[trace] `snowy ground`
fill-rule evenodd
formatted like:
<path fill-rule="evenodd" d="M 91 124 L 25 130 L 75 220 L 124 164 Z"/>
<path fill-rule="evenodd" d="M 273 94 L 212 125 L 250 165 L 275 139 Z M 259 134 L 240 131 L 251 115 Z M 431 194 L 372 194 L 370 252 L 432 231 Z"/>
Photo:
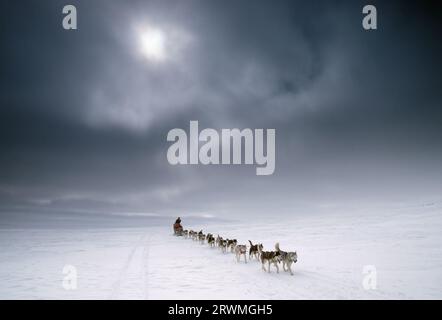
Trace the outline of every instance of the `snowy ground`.
<path fill-rule="evenodd" d="M 185 227 L 204 230 L 227 237 L 234 237 L 244 244 L 249 240 L 264 243 L 265 249 L 271 249 L 278 240 L 283 250 L 297 250 L 299 257 L 292 276 L 284 272 L 277 275 L 274 268 L 270 274 L 262 272 L 260 263 L 254 261 L 237 263 L 233 254 L 222 254 L 219 250 L 179 237 L 172 236 L 170 225 L 141 228 L 105 228 L 83 229 L 1 228 L 0 233 L 0 298 L 5 299 L 234 299 L 412 299 L 421 298 L 442 299 L 442 211 L 432 205 L 367 215 L 329 214 L 293 218 L 289 221 L 262 222 L 252 225 L 236 222 L 221 222 L 204 225 L 186 225 L 184 220 Z M 62 285 L 63 275 L 62 270 L 65 265 L 72 265 L 77 269 L 78 281 L 76 290 L 65 290 Z M 365 290 L 362 284 L 364 276 L 362 268 L 367 265 L 375 265 L 377 274 L 377 290 Z"/>

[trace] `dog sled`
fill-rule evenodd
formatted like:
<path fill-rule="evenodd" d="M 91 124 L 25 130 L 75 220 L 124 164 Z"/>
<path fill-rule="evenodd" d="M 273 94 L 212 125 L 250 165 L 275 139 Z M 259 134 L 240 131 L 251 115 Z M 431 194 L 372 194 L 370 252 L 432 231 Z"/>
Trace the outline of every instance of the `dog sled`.
<path fill-rule="evenodd" d="M 173 227 L 174 235 L 178 236 L 182 236 L 183 234 L 183 228 L 181 224 L 181 220 L 178 216 L 178 218 L 174 224 L 173 223 Z"/>

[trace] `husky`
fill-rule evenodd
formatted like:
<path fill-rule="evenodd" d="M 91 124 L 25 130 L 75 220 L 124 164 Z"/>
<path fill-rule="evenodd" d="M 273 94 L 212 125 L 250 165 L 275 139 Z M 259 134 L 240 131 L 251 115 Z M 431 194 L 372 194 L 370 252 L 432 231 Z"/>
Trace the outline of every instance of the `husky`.
<path fill-rule="evenodd" d="M 220 234 L 218 234 L 215 242 L 216 246 L 218 246 L 219 248 L 220 242 L 222 239 L 223 238 L 218 235 Z"/>
<path fill-rule="evenodd" d="M 262 269 L 265 271 L 268 271 L 269 274 L 270 272 L 270 267 L 271 263 L 274 264 L 277 270 L 277 273 L 279 273 L 278 260 L 279 255 L 280 257 L 280 253 L 276 251 L 262 251 L 263 248 L 259 247 L 258 248 L 262 265 Z M 265 266 L 263 265 L 267 262 L 268 264 L 268 270 L 266 270 Z"/>
<path fill-rule="evenodd" d="M 226 253 L 227 249 L 227 240 L 220 240 L 219 244 L 219 248 L 220 247 L 222 252 L 225 253 Z"/>
<path fill-rule="evenodd" d="M 215 245 L 215 239 L 212 234 L 209 234 L 207 237 L 207 241 L 210 247 L 214 247 Z"/>
<path fill-rule="evenodd" d="M 183 230 L 183 232 L 184 238 L 188 238 L 189 232 L 188 230 Z"/>
<path fill-rule="evenodd" d="M 233 254 L 235 248 L 237 244 L 237 240 L 236 239 L 232 239 L 232 240 L 227 239 L 227 249 L 231 248 L 230 249 Z"/>
<path fill-rule="evenodd" d="M 249 255 L 249 259 L 250 261 L 252 256 L 259 260 L 259 246 L 262 250 L 263 249 L 263 245 L 262 244 L 258 244 L 254 245 L 253 244 L 250 240 L 248 240 L 250 244 Z"/>
<path fill-rule="evenodd" d="M 241 255 L 245 255 L 244 256 L 245 263 L 247 263 L 246 252 L 247 254 L 247 249 L 246 245 L 236 245 L 235 248 L 235 253 L 237 261 L 238 262 L 240 262 L 240 259 Z"/>
<path fill-rule="evenodd" d="M 204 244 L 205 238 L 206 240 L 206 235 L 202 234 L 204 233 L 199 233 L 198 235 L 198 239 L 200 243 L 200 244 Z"/>
<path fill-rule="evenodd" d="M 200 236 L 203 235 L 203 231 L 201 229 L 199 232 L 195 232 L 193 238 L 194 241 L 200 241 Z"/>
<path fill-rule="evenodd" d="M 292 264 L 297 262 L 297 252 L 287 252 L 280 250 L 279 243 L 275 243 L 275 251 L 279 253 L 278 260 L 282 262 L 284 271 L 289 271 L 292 276 L 293 274 L 293 273 L 291 269 Z"/>

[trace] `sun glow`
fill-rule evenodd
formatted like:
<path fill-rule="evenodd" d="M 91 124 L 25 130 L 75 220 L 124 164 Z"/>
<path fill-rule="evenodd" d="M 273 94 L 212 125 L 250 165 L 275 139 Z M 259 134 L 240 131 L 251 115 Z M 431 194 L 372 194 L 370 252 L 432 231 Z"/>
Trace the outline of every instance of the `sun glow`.
<path fill-rule="evenodd" d="M 139 42 L 141 54 L 148 60 L 157 62 L 162 61 L 166 59 L 166 38 L 164 33 L 162 30 L 151 28 L 147 28 L 139 33 Z"/>

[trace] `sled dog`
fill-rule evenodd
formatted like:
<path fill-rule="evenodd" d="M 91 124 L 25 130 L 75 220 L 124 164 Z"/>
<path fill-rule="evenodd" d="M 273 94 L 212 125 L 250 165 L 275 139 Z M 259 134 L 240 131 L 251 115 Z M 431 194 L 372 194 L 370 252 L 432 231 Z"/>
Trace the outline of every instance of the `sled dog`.
<path fill-rule="evenodd" d="M 230 247 L 231 252 L 234 252 L 234 248 L 235 248 L 237 244 L 237 240 L 236 239 L 232 239 L 232 240 L 227 239 L 227 249 L 229 249 Z"/>
<path fill-rule="evenodd" d="M 219 247 L 220 247 L 222 252 L 225 253 L 226 253 L 227 249 L 227 240 L 220 240 Z"/>
<path fill-rule="evenodd" d="M 269 274 L 270 272 L 270 265 L 272 264 L 276 267 L 277 271 L 278 274 L 279 272 L 278 261 L 278 257 L 280 254 L 279 252 L 273 251 L 262 251 L 262 248 L 258 247 L 260 255 L 261 262 L 262 264 L 262 268 L 264 271 L 268 271 Z M 265 266 L 264 266 L 267 261 L 268 265 L 268 270 L 266 270 Z"/>
<path fill-rule="evenodd" d="M 209 234 L 207 237 L 207 241 L 210 247 L 214 247 L 215 245 L 215 239 L 212 234 Z"/>
<path fill-rule="evenodd" d="M 219 246 L 220 242 L 222 239 L 223 238 L 218 235 L 220 234 L 218 234 L 215 242 L 216 246 L 220 247 Z"/>
<path fill-rule="evenodd" d="M 249 260 L 250 260 L 252 256 L 259 260 L 259 251 L 258 247 L 261 247 L 262 250 L 263 246 L 262 244 L 258 244 L 254 245 L 253 244 L 250 240 L 248 240 L 250 244 L 249 255 Z"/>
<path fill-rule="evenodd" d="M 245 263 L 247 263 L 246 252 L 247 254 L 247 249 L 246 245 L 236 245 L 235 249 L 235 253 L 237 261 L 238 262 L 240 262 L 241 255 L 245 255 L 244 256 Z"/>
<path fill-rule="evenodd" d="M 292 276 L 293 274 L 293 273 L 291 269 L 292 264 L 297 262 L 297 252 L 287 252 L 280 250 L 279 243 L 275 243 L 275 251 L 279 253 L 278 260 L 282 262 L 284 271 L 289 271 Z"/>

